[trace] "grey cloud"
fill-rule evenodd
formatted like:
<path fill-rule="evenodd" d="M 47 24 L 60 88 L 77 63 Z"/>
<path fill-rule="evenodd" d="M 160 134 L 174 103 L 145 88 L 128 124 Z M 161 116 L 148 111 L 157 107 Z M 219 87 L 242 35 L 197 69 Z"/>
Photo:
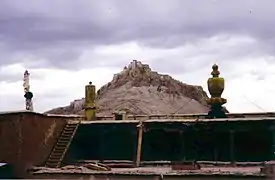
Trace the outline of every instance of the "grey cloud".
<path fill-rule="evenodd" d="M 11 74 L 1 73 L 0 71 L 0 82 L 3 81 L 7 83 L 11 83 L 21 81 L 19 80 L 23 81 L 22 78 L 23 80 L 23 75 L 19 73 Z"/>
<path fill-rule="evenodd" d="M 151 65 L 160 71 L 164 71 L 168 73 L 175 74 L 180 74 L 188 72 L 195 72 L 200 71 L 204 68 L 211 70 L 212 63 L 218 63 L 221 67 L 225 67 L 226 71 L 234 71 L 235 65 L 237 65 L 241 58 L 244 61 L 248 61 L 265 55 L 265 53 L 258 50 L 266 46 L 258 42 L 236 42 L 232 45 L 225 45 L 221 48 L 218 43 L 212 46 L 208 44 L 204 44 L 200 41 L 198 41 L 195 46 L 193 46 L 192 50 L 184 49 L 182 50 L 180 49 L 176 52 L 169 54 L 167 54 L 163 57 L 156 58 L 152 61 Z M 271 63 L 275 63 L 274 58 L 271 59 L 273 60 L 265 59 Z"/>
<path fill-rule="evenodd" d="M 261 81 L 266 79 L 266 75 L 260 74 L 262 75 L 256 75 L 256 78 L 254 78 L 258 81 Z"/>
<path fill-rule="evenodd" d="M 21 72 L 23 73 L 9 71 L 10 72 L 5 71 L 1 71 L 1 68 L 0 71 L 0 82 L 12 83 L 21 82 L 22 82 L 23 85 L 23 74 L 25 72 Z M 30 75 L 32 80 L 44 80 L 42 79 L 45 77 L 40 74 L 36 72 L 32 71 Z"/>
<path fill-rule="evenodd" d="M 260 47 L 257 51 L 262 52 L 274 53 L 275 49 L 273 48 L 275 35 L 272 25 L 274 23 L 273 12 L 274 2 L 270 0 L 261 1 L 253 0 L 245 0 L 237 3 L 235 2 L 224 0 L 207 1 L 203 0 L 191 1 L 182 1 L 176 0 L 172 2 L 168 0 L 148 1 L 143 0 L 135 1 L 97 1 L 80 0 L 76 2 L 72 0 L 61 0 L 54 4 L 50 1 L 42 0 L 30 0 L 26 3 L 15 1 L 2 0 L 0 8 L 0 39 L 6 51 L 12 53 L 19 52 L 34 55 L 37 59 L 41 58 L 50 61 L 47 65 L 63 68 L 68 68 L 72 66 L 82 54 L 85 47 L 91 47 L 104 44 L 114 44 L 133 40 L 148 46 L 168 48 L 174 48 L 201 38 L 210 37 L 219 34 L 243 34 L 252 36 L 270 47 L 265 49 Z M 10 58 L 0 60 L 0 65 L 6 64 L 11 62 Z M 243 51 L 249 51 L 248 47 Z M 17 58 L 13 61 L 20 61 Z"/>

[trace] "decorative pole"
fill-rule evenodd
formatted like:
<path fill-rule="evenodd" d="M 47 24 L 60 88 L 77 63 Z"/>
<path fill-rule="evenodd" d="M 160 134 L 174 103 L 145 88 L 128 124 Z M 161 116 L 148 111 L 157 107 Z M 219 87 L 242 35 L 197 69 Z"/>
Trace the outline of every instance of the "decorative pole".
<path fill-rule="evenodd" d="M 137 126 L 138 130 L 138 135 L 137 150 L 136 159 L 135 163 L 136 167 L 139 167 L 140 166 L 141 156 L 142 145 L 143 135 L 143 128 L 144 124 L 143 126 L 142 122 L 141 120 Z"/>
<path fill-rule="evenodd" d="M 33 102 L 32 104 L 33 93 L 31 92 L 30 91 L 29 79 L 30 73 L 26 70 L 24 74 L 24 79 L 23 77 L 24 84 L 23 82 L 24 91 L 25 95 L 24 96 L 26 100 L 25 99 L 26 110 L 31 111 L 33 111 Z"/>
<path fill-rule="evenodd" d="M 222 95 L 224 88 L 224 79 L 220 77 L 219 76 L 220 73 L 218 69 L 218 65 L 214 64 L 212 67 L 213 72 L 212 70 L 211 74 L 213 77 L 208 79 L 207 83 L 208 85 L 208 89 L 211 96 L 211 98 L 207 99 L 207 102 L 210 106 L 210 110 L 208 113 L 208 118 L 226 118 L 226 115 L 224 110 L 222 106 L 224 104 L 228 101 L 220 96 Z"/>
<path fill-rule="evenodd" d="M 94 85 L 92 85 L 92 82 L 89 82 L 89 86 L 88 84 L 85 88 L 85 119 L 89 121 L 94 120 L 95 120 L 96 116 L 96 107 L 95 103 L 96 93 L 96 89 Z"/>

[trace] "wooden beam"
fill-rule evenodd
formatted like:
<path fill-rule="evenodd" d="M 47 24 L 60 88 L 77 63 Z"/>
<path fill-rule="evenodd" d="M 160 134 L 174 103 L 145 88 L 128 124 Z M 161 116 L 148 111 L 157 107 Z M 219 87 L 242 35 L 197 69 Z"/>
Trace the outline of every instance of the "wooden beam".
<path fill-rule="evenodd" d="M 271 130 L 272 134 L 272 160 L 275 160 L 275 132 L 274 128 L 275 130 L 274 126 L 275 128 L 275 123 L 273 123 L 271 127 L 272 127 L 272 132 Z"/>
<path fill-rule="evenodd" d="M 236 164 L 235 163 L 235 137 L 234 132 L 235 134 L 234 130 L 230 130 L 230 157 L 232 165 Z"/>
<path fill-rule="evenodd" d="M 180 159 L 184 161 L 186 160 L 186 149 L 188 149 L 184 146 L 186 146 L 185 139 L 186 133 L 184 131 L 180 131 L 181 146 L 181 153 L 180 153 L 182 157 L 183 155 L 183 159 Z"/>
<path fill-rule="evenodd" d="M 105 144 L 105 130 L 103 126 L 102 125 L 98 128 L 100 128 L 99 137 L 100 141 L 99 142 L 99 160 L 100 162 L 104 161 L 104 157 L 105 159 L 104 155 L 105 151 L 104 153 L 105 146 L 104 148 Z"/>
<path fill-rule="evenodd" d="M 142 122 L 139 122 L 138 126 L 137 124 L 138 132 L 138 138 L 137 142 L 136 161 L 135 163 L 136 167 L 139 167 L 141 159 L 141 150 L 142 146 L 143 130 L 143 126 Z"/>
<path fill-rule="evenodd" d="M 275 121 L 275 117 L 257 117 L 255 118 L 251 117 L 247 118 L 233 118 L 215 119 L 152 119 L 142 120 L 143 124 L 148 123 L 182 123 L 186 124 L 197 123 L 204 123 L 211 122 L 215 123 L 222 122 L 247 122 L 252 123 L 250 122 L 265 121 Z M 81 121 L 81 124 L 117 124 L 122 123 L 120 124 L 125 124 L 129 123 L 138 124 L 140 120 L 125 120 L 121 121 L 111 120 L 95 120 L 93 121 Z"/>

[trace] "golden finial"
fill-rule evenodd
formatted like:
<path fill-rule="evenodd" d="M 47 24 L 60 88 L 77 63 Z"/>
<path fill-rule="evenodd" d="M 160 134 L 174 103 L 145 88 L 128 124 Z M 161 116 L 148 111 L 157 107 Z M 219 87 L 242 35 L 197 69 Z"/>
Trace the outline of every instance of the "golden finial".
<path fill-rule="evenodd" d="M 220 71 L 219 73 L 218 66 L 219 65 L 215 64 L 212 66 L 212 70 L 211 75 L 214 77 L 219 77 Z"/>
<path fill-rule="evenodd" d="M 85 119 L 89 121 L 94 120 L 96 117 L 96 106 L 95 101 L 96 95 L 95 91 L 96 93 L 95 84 L 94 86 L 90 80 L 89 85 L 86 85 L 85 90 Z"/>
<path fill-rule="evenodd" d="M 209 78 L 207 82 L 209 92 L 211 96 L 212 97 L 207 99 L 207 102 L 210 106 L 210 110 L 208 113 L 208 117 L 211 118 L 225 118 L 226 116 L 226 115 L 223 109 L 222 105 L 226 103 L 227 102 L 226 99 L 222 98 L 221 96 L 223 92 L 224 88 L 224 79 L 221 77 L 219 77 L 220 72 L 219 72 L 217 63 L 212 66 L 212 70 L 211 75 L 214 77 Z"/>

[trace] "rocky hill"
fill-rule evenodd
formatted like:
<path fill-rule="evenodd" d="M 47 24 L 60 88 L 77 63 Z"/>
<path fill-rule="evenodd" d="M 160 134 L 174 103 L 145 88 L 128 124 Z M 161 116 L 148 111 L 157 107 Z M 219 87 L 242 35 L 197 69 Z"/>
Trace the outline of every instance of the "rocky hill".
<path fill-rule="evenodd" d="M 97 92 L 97 100 L 96 100 L 98 111 L 98 116 L 106 115 L 110 115 L 117 110 L 128 109 L 129 114 L 142 114 L 146 115 L 151 114 L 176 114 L 199 113 L 207 113 L 209 108 L 205 100 L 207 96 L 206 92 L 199 86 L 189 85 L 174 79 L 168 75 L 162 75 L 154 71 L 146 64 L 142 64 L 141 62 L 134 60 L 119 73 L 114 75 L 113 80 L 102 87 Z M 72 102 L 69 106 L 53 109 L 45 113 L 58 114 L 82 114 L 84 109 L 83 106 L 84 98 Z"/>

